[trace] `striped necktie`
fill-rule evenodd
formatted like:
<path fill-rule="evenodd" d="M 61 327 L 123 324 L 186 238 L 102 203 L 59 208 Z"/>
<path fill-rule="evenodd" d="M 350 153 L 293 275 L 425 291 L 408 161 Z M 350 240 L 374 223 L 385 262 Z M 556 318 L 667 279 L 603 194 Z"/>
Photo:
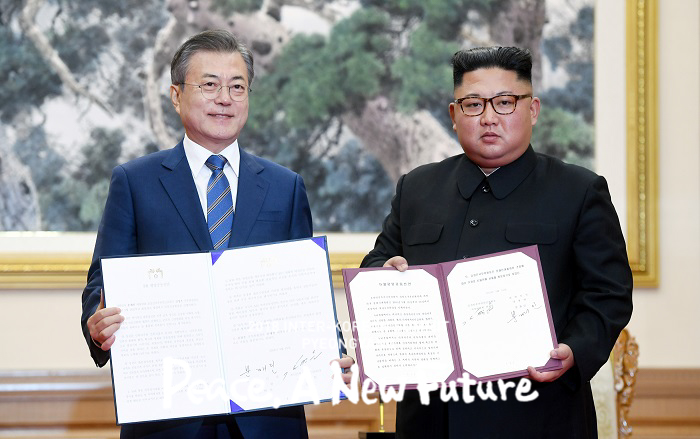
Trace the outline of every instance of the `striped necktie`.
<path fill-rule="evenodd" d="M 233 205 L 230 185 L 222 169 L 227 162 L 226 158 L 220 155 L 211 155 L 205 164 L 212 170 L 212 174 L 209 180 L 207 188 L 207 222 L 214 249 L 225 248 L 228 246 L 233 220 Z"/>

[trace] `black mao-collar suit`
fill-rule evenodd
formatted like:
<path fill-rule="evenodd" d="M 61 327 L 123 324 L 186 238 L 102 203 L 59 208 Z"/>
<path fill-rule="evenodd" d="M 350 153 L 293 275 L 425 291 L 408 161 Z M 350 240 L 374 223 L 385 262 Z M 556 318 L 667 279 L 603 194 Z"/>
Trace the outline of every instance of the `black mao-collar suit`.
<path fill-rule="evenodd" d="M 380 266 L 391 256 L 403 255 L 410 265 L 432 264 L 532 245 L 538 245 L 558 341 L 570 345 L 576 365 L 554 383 L 532 383 L 540 396 L 533 402 L 521 403 L 510 397 L 507 401 L 441 402 L 435 393 L 429 406 L 420 405 L 417 394 L 409 392 L 398 407 L 397 430 L 401 438 L 445 437 L 454 438 L 596 438 L 596 422 L 589 381 L 605 362 L 620 331 L 629 321 L 632 310 L 632 277 L 619 220 L 612 204 L 605 179 L 586 169 L 534 152 L 531 145 L 521 157 L 487 176 L 463 154 L 417 168 L 400 178 L 392 205 L 374 249 L 363 260 L 362 266 Z"/>

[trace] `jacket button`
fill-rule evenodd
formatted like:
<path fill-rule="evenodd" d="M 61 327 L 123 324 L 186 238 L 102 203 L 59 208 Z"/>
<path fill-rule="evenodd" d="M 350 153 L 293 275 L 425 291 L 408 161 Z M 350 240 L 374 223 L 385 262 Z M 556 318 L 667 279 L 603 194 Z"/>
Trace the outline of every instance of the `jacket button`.
<path fill-rule="evenodd" d="M 477 219 L 471 219 L 469 222 L 470 226 L 474 227 L 478 226 L 479 222 Z"/>
<path fill-rule="evenodd" d="M 487 193 L 490 192 L 490 186 L 487 184 L 485 185 L 481 188 L 483 193 Z"/>

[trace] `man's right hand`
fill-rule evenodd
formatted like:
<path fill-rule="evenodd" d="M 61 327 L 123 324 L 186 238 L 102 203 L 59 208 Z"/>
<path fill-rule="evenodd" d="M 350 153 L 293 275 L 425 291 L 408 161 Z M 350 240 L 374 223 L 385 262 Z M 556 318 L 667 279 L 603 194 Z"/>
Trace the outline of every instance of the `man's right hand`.
<path fill-rule="evenodd" d="M 87 321 L 87 326 L 92 340 L 104 351 L 109 351 L 115 340 L 115 333 L 120 327 L 124 319 L 119 308 L 113 307 L 109 308 L 105 308 L 104 303 L 104 293 L 101 291 L 100 303 L 96 311 Z"/>
<path fill-rule="evenodd" d="M 408 267 L 408 262 L 404 257 L 400 256 L 394 256 L 386 261 L 383 265 L 383 267 L 393 267 L 402 272 L 406 271 Z"/>

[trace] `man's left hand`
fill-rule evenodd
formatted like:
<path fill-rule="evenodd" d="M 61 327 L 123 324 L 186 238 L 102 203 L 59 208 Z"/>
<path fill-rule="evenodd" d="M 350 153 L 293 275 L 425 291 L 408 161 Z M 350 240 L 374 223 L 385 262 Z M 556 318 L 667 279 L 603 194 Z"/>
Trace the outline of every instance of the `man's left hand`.
<path fill-rule="evenodd" d="M 540 382 L 550 382 L 554 381 L 560 377 L 574 365 L 574 356 L 570 347 L 566 344 L 560 343 L 558 348 L 551 351 L 549 357 L 562 360 L 562 369 L 545 372 L 537 372 L 533 366 L 528 367 L 529 376 L 532 380 Z"/>

